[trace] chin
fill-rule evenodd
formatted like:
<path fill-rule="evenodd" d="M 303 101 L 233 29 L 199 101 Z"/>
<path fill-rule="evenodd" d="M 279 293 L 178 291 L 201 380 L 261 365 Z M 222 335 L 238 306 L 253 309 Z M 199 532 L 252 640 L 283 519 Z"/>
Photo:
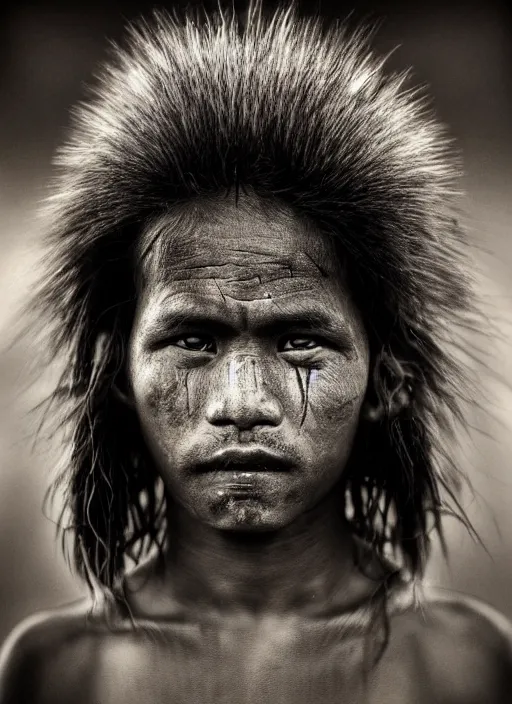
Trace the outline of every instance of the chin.
<path fill-rule="evenodd" d="M 270 507 L 258 498 L 244 498 L 227 496 L 210 503 L 207 522 L 211 526 L 221 530 L 237 532 L 259 533 L 278 530 L 290 523 L 293 517 L 288 516 L 288 512 L 284 510 L 280 511 L 274 506 Z"/>

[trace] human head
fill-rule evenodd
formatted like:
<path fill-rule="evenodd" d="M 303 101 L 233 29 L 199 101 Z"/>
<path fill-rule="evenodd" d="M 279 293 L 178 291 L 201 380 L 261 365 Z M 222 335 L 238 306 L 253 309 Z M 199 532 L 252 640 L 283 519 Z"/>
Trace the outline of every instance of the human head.
<path fill-rule="evenodd" d="M 96 92 L 76 117 L 73 135 L 60 156 L 61 173 L 50 204 L 52 257 L 36 303 L 54 322 L 52 344 L 56 354 L 66 352 L 68 363 L 54 398 L 62 400 L 73 433 L 71 461 L 67 471 L 68 503 L 75 523 L 75 561 L 83 573 L 86 560 L 98 579 L 108 587 L 122 571 L 125 557 L 136 546 L 136 557 L 162 543 L 166 522 L 166 497 L 136 416 L 119 395 L 137 301 L 137 251 L 144 232 L 196 199 L 248 192 L 278 204 L 338 244 L 345 258 L 350 290 L 362 318 L 368 344 L 370 377 L 366 397 L 375 419 L 360 423 L 344 477 L 352 529 L 381 550 L 386 540 L 399 549 L 412 570 L 420 571 L 428 550 L 427 516 L 432 515 L 438 528 L 442 507 L 440 488 L 449 481 L 449 458 L 441 442 L 458 411 L 465 372 L 445 341 L 471 316 L 472 295 L 465 274 L 465 239 L 454 218 L 453 183 L 456 171 L 441 129 L 417 98 L 403 89 L 404 76 L 385 76 L 381 62 L 372 56 L 363 32 L 351 35 L 340 25 L 324 30 L 318 21 L 302 20 L 283 10 L 266 19 L 254 6 L 243 28 L 232 15 L 215 16 L 206 21 L 176 20 L 162 14 L 132 30 L 128 49 L 116 53 Z"/>

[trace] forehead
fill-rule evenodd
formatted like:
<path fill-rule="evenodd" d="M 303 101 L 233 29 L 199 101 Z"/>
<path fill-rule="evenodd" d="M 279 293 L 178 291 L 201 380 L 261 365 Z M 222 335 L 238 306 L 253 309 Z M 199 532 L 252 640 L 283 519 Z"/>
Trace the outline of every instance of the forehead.
<path fill-rule="evenodd" d="M 196 202 L 158 221 L 145 232 L 140 244 L 139 292 L 137 305 L 136 326 L 160 326 L 162 320 L 180 321 L 196 316 L 220 319 L 231 326 L 256 329 L 282 321 L 322 321 L 327 327 L 345 330 L 347 324 L 363 334 L 363 324 L 346 282 L 345 269 L 333 240 L 305 219 L 295 215 L 291 210 L 253 199 L 240 201 Z"/>
<path fill-rule="evenodd" d="M 186 281 L 197 281 L 215 278 L 225 282 L 246 281 L 252 276 L 262 283 L 283 278 L 296 279 L 302 277 L 312 279 L 341 278 L 342 268 L 333 241 L 304 218 L 299 217 L 288 208 L 245 196 L 242 200 L 195 201 L 153 224 L 143 235 L 139 252 L 144 282 L 151 288 L 175 284 Z"/>

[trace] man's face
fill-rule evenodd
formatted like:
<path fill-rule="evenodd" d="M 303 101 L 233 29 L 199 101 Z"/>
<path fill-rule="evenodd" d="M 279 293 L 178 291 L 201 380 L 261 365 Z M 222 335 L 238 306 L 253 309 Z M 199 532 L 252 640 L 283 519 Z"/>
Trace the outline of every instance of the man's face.
<path fill-rule="evenodd" d="M 245 199 L 235 206 L 234 202 L 189 204 L 179 218 L 160 224 L 160 238 L 145 257 L 139 301 L 128 350 L 128 376 L 133 399 L 149 449 L 171 497 L 197 519 L 220 530 L 278 530 L 322 500 L 338 482 L 350 453 L 367 384 L 369 359 L 367 340 L 360 317 L 349 294 L 341 266 L 327 237 L 285 210 L 273 208 Z"/>

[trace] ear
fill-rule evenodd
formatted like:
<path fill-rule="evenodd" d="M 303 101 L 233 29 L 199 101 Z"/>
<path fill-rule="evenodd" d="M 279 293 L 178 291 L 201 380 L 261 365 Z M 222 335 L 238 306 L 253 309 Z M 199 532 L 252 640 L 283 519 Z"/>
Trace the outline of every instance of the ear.
<path fill-rule="evenodd" d="M 410 405 L 410 395 L 407 389 L 401 388 L 394 391 L 388 403 L 384 404 L 380 398 L 372 399 L 367 398 L 363 404 L 361 414 L 362 419 L 371 422 L 380 422 L 386 418 L 391 418 L 399 415 L 402 410 Z"/>
<path fill-rule="evenodd" d="M 361 412 L 362 419 L 371 422 L 378 422 L 395 417 L 411 404 L 412 394 L 411 373 L 406 371 L 405 365 L 401 363 L 393 356 L 383 352 L 378 356 L 374 368 L 371 382 Z"/>
<path fill-rule="evenodd" d="M 114 397 L 125 405 L 131 408 L 135 407 L 134 401 L 128 374 L 125 365 L 120 370 L 115 373 L 114 380 L 111 385 L 111 390 Z M 95 367 L 100 365 L 100 361 L 105 359 L 110 360 L 114 358 L 112 337 L 107 331 L 100 331 L 97 336 L 95 343 L 93 363 Z"/>
<path fill-rule="evenodd" d="M 125 371 L 123 370 L 122 372 L 118 373 L 112 386 L 112 391 L 116 399 L 122 402 L 126 406 L 130 408 L 135 408 L 135 403 L 133 395 L 133 392 Z"/>

